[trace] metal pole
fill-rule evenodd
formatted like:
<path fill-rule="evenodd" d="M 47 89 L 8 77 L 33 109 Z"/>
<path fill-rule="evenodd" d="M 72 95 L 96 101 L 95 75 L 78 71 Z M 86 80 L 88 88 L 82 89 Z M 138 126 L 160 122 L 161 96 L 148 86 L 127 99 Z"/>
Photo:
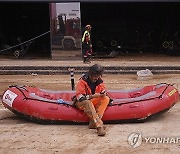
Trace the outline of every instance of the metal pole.
<path fill-rule="evenodd" d="M 71 78 L 71 86 L 72 90 L 75 90 L 75 86 L 74 77 L 74 70 L 76 69 L 72 68 L 67 69 L 69 70 Z"/>

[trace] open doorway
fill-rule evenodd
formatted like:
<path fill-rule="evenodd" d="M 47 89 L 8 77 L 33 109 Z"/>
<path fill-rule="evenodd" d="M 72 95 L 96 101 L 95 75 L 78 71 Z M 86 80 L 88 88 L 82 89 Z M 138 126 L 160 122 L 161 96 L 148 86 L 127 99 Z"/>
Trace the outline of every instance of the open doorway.
<path fill-rule="evenodd" d="M 81 28 L 80 9 L 80 3 L 76 2 L 78 3 L 52 3 L 51 6 L 51 39 L 52 55 L 52 59 L 56 59 L 63 60 L 67 59 L 68 60 L 77 60 L 81 59 Z"/>

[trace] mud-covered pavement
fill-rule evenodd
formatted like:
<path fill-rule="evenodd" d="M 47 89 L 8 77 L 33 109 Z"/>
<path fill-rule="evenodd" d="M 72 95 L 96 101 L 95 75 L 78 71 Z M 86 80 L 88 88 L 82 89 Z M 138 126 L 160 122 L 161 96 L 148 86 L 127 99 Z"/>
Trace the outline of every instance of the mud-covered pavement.
<path fill-rule="evenodd" d="M 98 137 L 95 130 L 89 130 L 86 125 L 40 125 L 27 120 L 22 119 L 16 116 L 1 105 L 0 106 L 0 153 L 7 154 L 25 154 L 23 153 L 31 154 L 42 153 L 42 154 L 65 153 L 72 153 L 70 154 L 79 153 L 88 154 L 97 153 L 103 154 L 114 153 L 145 153 L 173 153 L 179 153 L 180 149 L 180 139 L 174 143 L 160 143 L 148 142 L 143 141 L 140 147 L 134 148 L 129 145 L 127 141 L 129 135 L 134 132 L 141 133 L 143 137 L 150 137 L 155 139 L 157 137 L 176 138 L 180 137 L 179 122 L 180 124 L 180 100 L 170 111 L 145 123 L 129 123 L 107 124 L 107 135 L 104 137 Z M 22 75 L 19 76 L 15 75 L 9 75 L 5 76 L 0 76 L 0 96 L 9 85 L 33 85 L 41 88 L 55 90 L 70 90 L 71 88 L 69 75 Z M 169 74 L 167 75 L 154 75 L 146 80 L 139 80 L 136 75 L 104 75 L 104 81 L 106 84 L 107 89 L 129 89 L 142 86 L 161 83 L 175 83 L 180 92 L 180 75 Z M 75 75 L 75 81 L 77 82 L 80 75 Z"/>

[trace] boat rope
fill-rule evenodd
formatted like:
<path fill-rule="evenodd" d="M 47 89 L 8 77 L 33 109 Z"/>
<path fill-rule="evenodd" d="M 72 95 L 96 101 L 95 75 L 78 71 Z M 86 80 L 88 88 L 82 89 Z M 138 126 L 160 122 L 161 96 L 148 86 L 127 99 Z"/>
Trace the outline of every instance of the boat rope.
<path fill-rule="evenodd" d="M 166 90 L 170 85 L 171 84 L 167 84 L 167 85 L 159 97 L 161 100 L 162 96 Z"/>
<path fill-rule="evenodd" d="M 39 99 L 26 97 L 25 99 L 28 100 L 33 100 L 43 102 L 49 103 L 62 105 L 66 105 L 67 107 L 72 106 L 74 106 L 70 104 L 65 102 L 57 103 L 59 102 L 53 102 L 46 100 L 41 100 Z M 57 99 L 57 101 L 58 101 L 58 100 Z"/>
<path fill-rule="evenodd" d="M 131 104 L 137 102 L 147 101 L 155 99 L 161 99 L 163 94 L 164 94 L 168 87 L 173 85 L 169 84 L 165 84 L 167 85 L 159 96 L 154 97 L 140 100 L 136 100 L 128 102 L 122 103 L 111 103 L 110 106 L 114 106 L 116 105 L 120 106 L 122 105 Z M 27 90 L 25 87 L 14 86 L 10 86 L 13 87 L 17 88 L 23 95 L 24 97 L 24 99 L 28 100 L 32 100 L 41 101 L 49 103 L 57 104 L 59 103 L 53 102 L 52 102 L 44 100 L 40 100 L 35 98 L 31 98 L 27 97 L 21 89 L 28 91 Z M 65 105 L 69 107 L 69 106 L 73 106 L 74 108 L 74 106 L 68 103 L 64 102 L 63 102 L 59 104 L 64 105 Z"/>
<path fill-rule="evenodd" d="M 24 100 L 32 100 L 44 102 L 50 103 L 57 104 L 65 105 L 69 107 L 70 106 L 74 106 L 70 104 L 65 102 L 57 103 L 59 102 L 53 102 L 46 100 L 42 100 L 34 98 L 30 98 L 26 96 L 22 90 L 22 89 L 27 91 L 28 93 L 28 90 L 24 87 L 26 86 L 21 86 L 13 85 L 8 87 L 14 87 L 18 89 L 22 94 L 24 97 L 23 101 Z"/>
<path fill-rule="evenodd" d="M 0 53 L 5 51 L 10 50 L 17 47 L 25 44 L 30 43 L 35 40 L 51 32 L 49 31 L 46 32 L 41 34 L 33 38 L 18 44 L 2 50 L 0 50 Z"/>
<path fill-rule="evenodd" d="M 26 90 L 28 92 L 26 88 L 23 86 L 12 85 L 8 87 L 11 87 L 9 88 L 14 87 L 20 91 L 24 97 L 24 99 L 27 99 L 26 95 L 24 93 L 21 89 Z"/>
<path fill-rule="evenodd" d="M 118 103 L 111 103 L 110 106 L 113 106 L 118 105 L 119 106 L 127 104 L 131 104 L 137 102 L 143 101 L 147 101 L 155 99 L 161 99 L 162 97 L 162 96 L 167 89 L 171 84 L 167 84 L 167 85 L 160 95 L 156 97 L 149 98 L 140 100 L 130 101 L 132 102 Z"/>

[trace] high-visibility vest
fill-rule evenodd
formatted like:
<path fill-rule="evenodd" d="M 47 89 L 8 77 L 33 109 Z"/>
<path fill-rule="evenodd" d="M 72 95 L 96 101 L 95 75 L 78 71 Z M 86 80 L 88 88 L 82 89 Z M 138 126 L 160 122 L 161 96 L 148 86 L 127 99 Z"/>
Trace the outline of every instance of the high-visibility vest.
<path fill-rule="evenodd" d="M 86 37 L 86 33 L 88 35 L 89 39 L 88 39 L 90 42 L 90 35 L 89 31 L 86 30 L 84 33 L 82 38 L 82 42 L 84 42 Z"/>

